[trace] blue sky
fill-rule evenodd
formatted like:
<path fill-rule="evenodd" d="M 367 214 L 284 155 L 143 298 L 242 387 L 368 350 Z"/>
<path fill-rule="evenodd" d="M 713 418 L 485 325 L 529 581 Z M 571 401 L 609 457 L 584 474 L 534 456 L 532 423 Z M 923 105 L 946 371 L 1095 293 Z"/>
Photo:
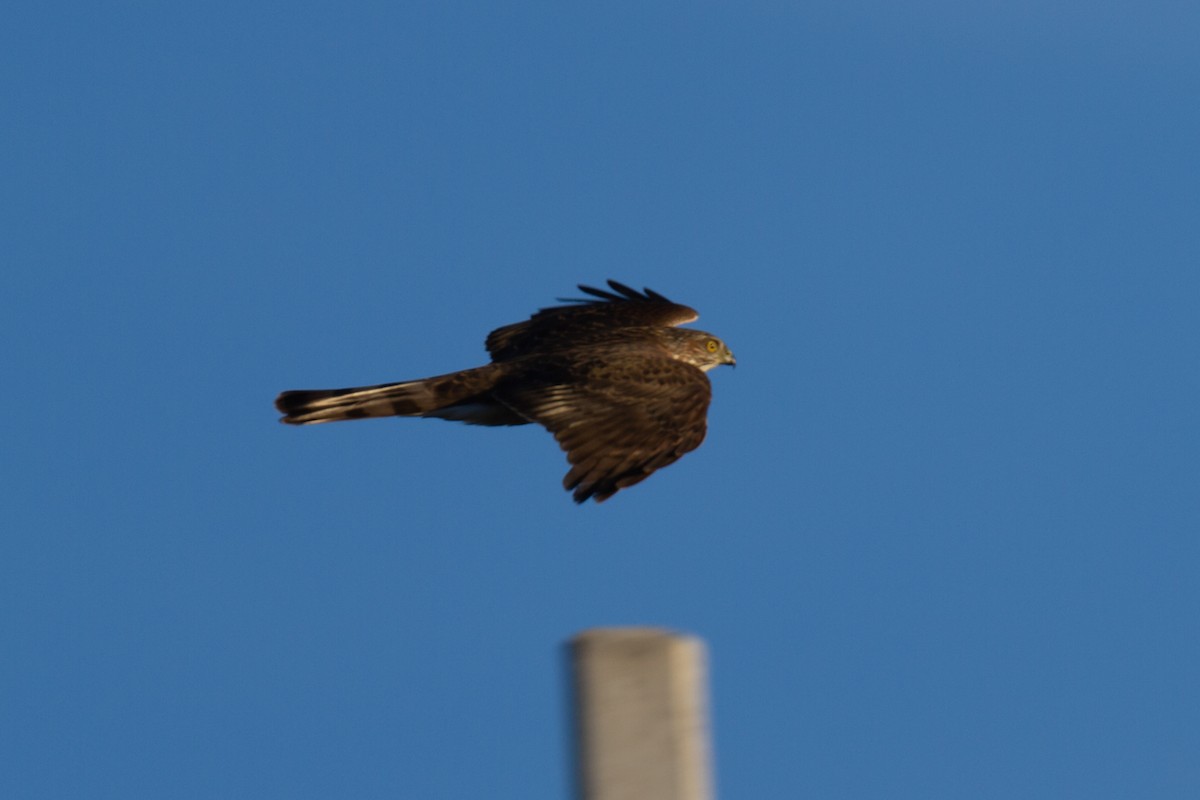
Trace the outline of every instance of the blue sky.
<path fill-rule="evenodd" d="M 1200 543 L 1197 300 L 1200 296 L 1200 13 L 1190 3 L 996 3 L 300 4 L 18 4 L 0 32 L 5 152 L 0 160 L 5 434 L 0 580 L 0 795 L 7 797 L 425 797 L 554 798 L 570 796 L 562 642 L 591 625 L 658 624 L 703 636 L 710 649 L 718 784 L 721 797 L 950 798 L 1193 797 L 1200 793 Z M 279 425 L 270 402 L 279 390 L 417 378 L 483 363 L 485 333 L 610 276 L 690 304 L 738 356 L 739 369 L 715 371 L 709 438 L 697 452 L 602 506 L 576 507 L 558 485 L 566 462 L 546 432 L 399 419 L 295 429 Z"/>

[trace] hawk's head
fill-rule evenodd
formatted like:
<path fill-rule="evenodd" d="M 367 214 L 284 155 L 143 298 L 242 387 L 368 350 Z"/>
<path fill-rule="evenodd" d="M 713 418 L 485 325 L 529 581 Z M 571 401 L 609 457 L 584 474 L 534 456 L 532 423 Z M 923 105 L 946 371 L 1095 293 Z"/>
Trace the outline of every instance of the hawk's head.
<path fill-rule="evenodd" d="M 663 330 L 670 337 L 672 355 L 676 358 L 706 371 L 720 365 L 736 366 L 736 361 L 732 353 L 722 340 L 707 332 L 689 329 L 671 328 Z"/>

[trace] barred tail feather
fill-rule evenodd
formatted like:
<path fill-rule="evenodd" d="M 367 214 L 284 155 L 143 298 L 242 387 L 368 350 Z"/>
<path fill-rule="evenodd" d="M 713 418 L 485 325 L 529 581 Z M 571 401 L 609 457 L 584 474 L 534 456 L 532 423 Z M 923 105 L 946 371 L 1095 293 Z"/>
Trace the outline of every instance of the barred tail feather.
<path fill-rule="evenodd" d="M 300 390 L 283 392 L 276 400 L 276 408 L 285 415 L 281 421 L 290 424 L 300 425 L 342 420 L 392 416 L 417 416 L 437 408 L 432 392 L 420 381 L 365 387 L 329 390 Z"/>
<path fill-rule="evenodd" d="M 500 374 L 493 365 L 421 380 L 371 386 L 329 390 L 295 390 L 282 392 L 275 401 L 276 408 L 285 415 L 280 420 L 286 424 L 303 425 L 354 419 L 396 416 L 435 417 L 486 425 L 504 425 L 523 424 L 527 421 L 493 399 L 489 394 Z"/>

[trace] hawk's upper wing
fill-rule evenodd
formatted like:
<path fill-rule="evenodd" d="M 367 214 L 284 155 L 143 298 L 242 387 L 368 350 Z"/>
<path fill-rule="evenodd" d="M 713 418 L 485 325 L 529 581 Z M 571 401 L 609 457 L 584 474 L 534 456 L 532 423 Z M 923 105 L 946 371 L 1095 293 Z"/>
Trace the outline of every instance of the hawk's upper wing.
<path fill-rule="evenodd" d="M 576 502 L 605 500 L 619 490 L 638 483 L 700 445 L 706 434 L 706 415 L 712 387 L 702 370 L 664 356 L 589 365 L 587 374 L 568 382 L 543 381 L 531 374 L 526 381 L 497 392 L 498 399 L 552 432 L 573 466 L 563 479 L 565 489 L 573 490 Z"/>
<path fill-rule="evenodd" d="M 689 307 L 674 303 L 648 288 L 642 293 L 615 281 L 608 280 L 611 291 L 580 285 L 579 289 L 593 298 L 565 300 L 575 304 L 541 309 L 528 320 L 499 328 L 490 333 L 486 341 L 486 346 L 494 361 L 585 342 L 619 328 L 673 326 L 693 321 L 698 318 L 697 312 Z"/>

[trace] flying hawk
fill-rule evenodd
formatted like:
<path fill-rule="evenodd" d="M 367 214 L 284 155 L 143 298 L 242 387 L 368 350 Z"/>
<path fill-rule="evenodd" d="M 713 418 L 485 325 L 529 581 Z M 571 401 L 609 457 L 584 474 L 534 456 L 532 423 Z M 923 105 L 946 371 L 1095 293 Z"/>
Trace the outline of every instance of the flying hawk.
<path fill-rule="evenodd" d="M 284 391 L 274 402 L 285 424 L 302 425 L 341 420 L 394 416 L 433 417 L 489 426 L 541 424 L 555 436 L 572 466 L 562 481 L 576 502 L 603 501 L 698 447 L 704 439 L 712 386 L 704 372 L 721 364 L 735 365 L 735 358 L 723 341 L 706 332 L 675 327 L 698 319 L 697 312 L 648 289 L 642 293 L 610 279 L 610 291 L 579 285 L 588 298 L 559 299 L 569 305 L 541 309 L 528 320 L 492 330 L 485 343 L 493 361 L 484 366 L 420 380 L 345 389 Z"/>

